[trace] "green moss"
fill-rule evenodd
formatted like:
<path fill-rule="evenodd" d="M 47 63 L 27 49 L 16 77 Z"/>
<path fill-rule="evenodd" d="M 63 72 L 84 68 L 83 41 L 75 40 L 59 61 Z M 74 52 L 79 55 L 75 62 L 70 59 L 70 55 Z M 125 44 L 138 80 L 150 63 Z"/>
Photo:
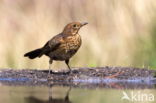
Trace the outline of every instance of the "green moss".
<path fill-rule="evenodd" d="M 98 66 L 94 63 L 90 64 L 88 64 L 88 67 L 96 67 Z"/>

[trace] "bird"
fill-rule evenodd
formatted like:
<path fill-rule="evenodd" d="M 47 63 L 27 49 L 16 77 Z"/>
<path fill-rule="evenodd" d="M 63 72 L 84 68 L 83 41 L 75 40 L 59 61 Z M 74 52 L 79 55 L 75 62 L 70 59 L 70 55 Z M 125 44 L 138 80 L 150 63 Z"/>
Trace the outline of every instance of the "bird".
<path fill-rule="evenodd" d="M 62 32 L 56 35 L 49 40 L 43 47 L 36 49 L 24 54 L 24 57 L 28 57 L 30 59 L 34 59 L 38 57 L 39 58 L 43 56 L 44 55 L 49 57 L 49 75 L 53 61 L 65 61 L 65 63 L 67 66 L 69 70 L 69 74 L 71 71 L 71 69 L 69 65 L 69 62 L 71 58 L 79 49 L 82 43 L 81 37 L 78 32 L 79 32 L 80 28 L 89 23 L 86 22 L 72 22 L 68 24 L 64 27 L 64 28 Z"/>

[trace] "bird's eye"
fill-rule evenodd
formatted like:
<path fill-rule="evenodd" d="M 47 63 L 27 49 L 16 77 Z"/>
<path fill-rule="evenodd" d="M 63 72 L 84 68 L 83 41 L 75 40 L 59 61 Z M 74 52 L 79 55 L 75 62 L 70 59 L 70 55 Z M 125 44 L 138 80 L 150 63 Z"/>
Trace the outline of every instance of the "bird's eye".
<path fill-rule="evenodd" d="M 75 24 L 73 25 L 74 29 L 77 25 Z"/>

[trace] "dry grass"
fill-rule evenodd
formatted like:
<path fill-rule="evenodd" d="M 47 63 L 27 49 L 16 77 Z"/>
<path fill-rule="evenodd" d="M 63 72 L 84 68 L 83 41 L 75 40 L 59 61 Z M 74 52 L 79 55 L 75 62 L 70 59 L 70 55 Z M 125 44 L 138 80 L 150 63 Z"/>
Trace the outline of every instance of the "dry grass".
<path fill-rule="evenodd" d="M 152 31 L 156 29 L 156 26 L 152 26 L 156 23 L 155 19 L 156 15 L 156 0 L 90 0 L 28 0 L 1 0 L 0 3 L 0 56 L 1 58 L 0 67 L 23 68 L 48 68 L 48 58 L 44 57 L 34 60 L 30 60 L 23 57 L 24 53 L 39 47 L 43 46 L 45 42 L 58 33 L 60 33 L 66 24 L 72 21 L 86 21 L 90 24 L 82 29 L 81 29 L 80 33 L 83 40 L 83 44 L 78 53 L 74 57 L 71 62 L 71 65 L 76 67 L 83 66 L 103 66 L 107 65 L 116 66 L 135 66 L 140 67 L 145 66 L 149 66 L 153 68 L 156 66 L 156 59 L 152 58 L 156 56 L 156 55 L 150 55 L 156 51 L 153 40 L 156 34 Z M 53 66 L 55 68 L 61 67 L 65 67 L 64 63 L 60 63 L 56 62 Z"/>

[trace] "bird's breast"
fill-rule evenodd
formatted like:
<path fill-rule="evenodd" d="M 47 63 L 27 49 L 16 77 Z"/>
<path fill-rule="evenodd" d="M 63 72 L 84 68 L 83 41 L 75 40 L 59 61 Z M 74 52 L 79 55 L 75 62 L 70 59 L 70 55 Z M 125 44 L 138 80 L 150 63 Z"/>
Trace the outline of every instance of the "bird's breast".
<path fill-rule="evenodd" d="M 79 49 L 80 45 L 81 47 L 81 38 L 79 34 L 76 35 L 68 37 L 65 44 L 66 46 L 66 50 L 68 51 L 72 50 L 76 50 Z"/>
<path fill-rule="evenodd" d="M 67 37 L 64 41 L 59 47 L 58 49 L 52 52 L 51 52 L 49 56 L 53 58 L 55 60 L 65 60 L 70 58 L 77 52 L 81 45 L 81 41 L 82 43 L 80 35 L 76 34 L 78 35 L 72 36 Z"/>

